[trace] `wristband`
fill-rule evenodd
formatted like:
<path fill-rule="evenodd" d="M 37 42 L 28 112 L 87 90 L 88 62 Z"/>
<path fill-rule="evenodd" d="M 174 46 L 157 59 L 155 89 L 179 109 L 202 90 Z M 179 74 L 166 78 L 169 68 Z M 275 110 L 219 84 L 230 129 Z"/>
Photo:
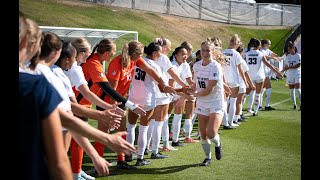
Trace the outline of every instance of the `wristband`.
<path fill-rule="evenodd" d="M 127 107 L 132 111 L 138 107 L 137 105 L 132 102 L 128 100 L 127 101 L 125 104 L 126 108 Z"/>

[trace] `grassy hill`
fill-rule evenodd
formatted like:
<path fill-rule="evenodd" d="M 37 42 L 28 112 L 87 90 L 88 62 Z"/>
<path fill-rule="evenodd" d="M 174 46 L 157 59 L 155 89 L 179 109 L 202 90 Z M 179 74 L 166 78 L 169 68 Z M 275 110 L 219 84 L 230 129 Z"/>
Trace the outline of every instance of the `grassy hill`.
<path fill-rule="evenodd" d="M 273 46 L 270 48 L 277 54 L 281 55 L 284 42 L 286 38 L 291 32 L 292 27 L 276 27 L 266 26 L 262 27 L 254 26 L 242 26 L 236 25 L 232 26 L 225 24 L 207 21 L 168 15 L 117 7 L 100 5 L 78 0 L 19 0 L 19 9 L 28 17 L 36 21 L 38 25 L 47 26 L 79 27 L 86 28 L 138 31 L 139 35 L 139 41 L 146 45 L 152 41 L 155 37 L 166 37 L 172 41 L 172 51 L 184 41 L 190 42 L 194 47 L 194 49 L 198 49 L 202 41 L 207 37 L 211 37 L 215 36 L 220 38 L 223 43 L 223 47 L 226 48 L 233 34 L 238 34 L 245 47 L 251 37 L 255 37 L 259 39 L 270 39 Z M 118 46 L 118 51 L 121 51 L 121 46 Z"/>

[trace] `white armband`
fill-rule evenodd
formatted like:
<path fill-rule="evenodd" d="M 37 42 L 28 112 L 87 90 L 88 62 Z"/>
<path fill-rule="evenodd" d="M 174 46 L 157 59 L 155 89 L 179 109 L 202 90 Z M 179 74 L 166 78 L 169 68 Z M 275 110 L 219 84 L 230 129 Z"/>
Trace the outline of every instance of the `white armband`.
<path fill-rule="evenodd" d="M 125 104 L 126 108 L 127 107 L 132 111 L 138 107 L 137 105 L 132 102 L 128 100 L 127 101 Z"/>

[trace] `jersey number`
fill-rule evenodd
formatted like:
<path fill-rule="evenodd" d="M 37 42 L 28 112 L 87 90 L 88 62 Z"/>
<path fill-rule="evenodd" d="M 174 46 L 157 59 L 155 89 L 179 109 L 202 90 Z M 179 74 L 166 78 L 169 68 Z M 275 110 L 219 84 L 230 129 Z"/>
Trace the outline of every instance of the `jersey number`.
<path fill-rule="evenodd" d="M 204 81 L 198 81 L 199 87 L 202 88 L 206 88 L 206 85 Z"/>
<path fill-rule="evenodd" d="M 138 80 L 144 81 L 145 80 L 146 72 L 145 72 L 142 70 L 138 68 L 137 67 L 136 72 L 137 72 L 135 76 L 135 79 Z"/>
<path fill-rule="evenodd" d="M 248 64 L 257 64 L 257 58 L 249 58 L 248 60 Z"/>

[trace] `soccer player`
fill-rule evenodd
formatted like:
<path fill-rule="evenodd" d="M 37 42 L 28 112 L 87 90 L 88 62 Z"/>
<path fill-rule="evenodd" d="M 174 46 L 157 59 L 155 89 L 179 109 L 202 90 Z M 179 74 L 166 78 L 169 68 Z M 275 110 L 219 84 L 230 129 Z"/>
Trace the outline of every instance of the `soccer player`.
<path fill-rule="evenodd" d="M 220 140 L 220 136 L 218 132 L 222 120 L 223 112 L 224 92 L 223 77 L 223 73 L 221 64 L 217 61 L 213 59 L 213 55 L 214 45 L 209 39 L 201 43 L 201 54 L 202 60 L 195 63 L 193 67 L 194 71 L 195 86 L 193 87 L 195 91 L 191 92 L 190 90 L 190 94 L 197 97 L 196 103 L 196 107 L 195 112 L 197 113 L 199 122 L 199 126 L 201 137 L 202 147 L 205 154 L 205 158 L 203 162 L 198 165 L 202 166 L 207 166 L 212 162 L 211 153 L 211 142 L 215 143 L 215 155 L 217 160 L 220 160 L 222 157 L 222 148 Z"/>
<path fill-rule="evenodd" d="M 283 70 L 282 71 L 283 73 L 286 72 L 287 78 L 286 82 L 289 86 L 290 92 L 290 96 L 292 100 L 293 104 L 293 109 L 297 109 L 296 98 L 296 93 L 298 96 L 298 98 L 300 102 L 300 111 L 301 109 L 301 54 L 297 53 L 297 49 L 294 44 L 290 41 L 289 42 L 287 48 L 288 53 L 285 59 L 285 66 Z"/>
<path fill-rule="evenodd" d="M 260 103 L 260 98 L 264 80 L 265 78 L 264 68 L 263 64 L 270 68 L 272 71 L 276 72 L 279 77 L 282 77 L 282 74 L 272 65 L 268 62 L 266 58 L 263 54 L 259 49 L 261 46 L 261 42 L 257 39 L 253 41 L 253 49 L 249 51 L 245 54 L 245 59 L 248 65 L 249 69 L 249 73 L 250 77 L 254 83 L 256 88 L 256 94 L 254 102 L 254 109 L 253 116 L 256 116 L 258 112 Z"/>

